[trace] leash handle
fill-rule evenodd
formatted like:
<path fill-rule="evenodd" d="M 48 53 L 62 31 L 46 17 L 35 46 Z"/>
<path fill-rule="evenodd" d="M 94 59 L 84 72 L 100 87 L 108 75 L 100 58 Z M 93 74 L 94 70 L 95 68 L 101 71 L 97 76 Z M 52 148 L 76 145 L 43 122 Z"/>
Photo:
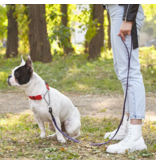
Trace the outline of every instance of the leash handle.
<path fill-rule="evenodd" d="M 123 43 L 124 44 L 128 54 L 128 68 L 127 79 L 126 92 L 124 100 L 123 111 L 122 117 L 119 125 L 114 135 L 111 139 L 106 142 L 100 143 L 90 143 L 90 145 L 94 146 L 98 146 L 109 143 L 116 135 L 118 132 L 122 124 L 125 112 L 125 106 L 127 97 L 128 87 L 129 69 L 130 71 L 130 62 L 132 51 L 132 34 L 131 37 L 131 47 L 130 54 L 127 47 L 122 38 L 121 39 Z M 59 128 L 56 123 L 56 121 L 52 113 L 52 107 L 49 107 L 49 112 L 51 115 L 51 116 L 56 128 L 57 128 L 59 132 L 63 134 L 64 136 L 73 141 L 77 143 L 83 143 L 77 140 L 72 138 L 59 129 Z"/>

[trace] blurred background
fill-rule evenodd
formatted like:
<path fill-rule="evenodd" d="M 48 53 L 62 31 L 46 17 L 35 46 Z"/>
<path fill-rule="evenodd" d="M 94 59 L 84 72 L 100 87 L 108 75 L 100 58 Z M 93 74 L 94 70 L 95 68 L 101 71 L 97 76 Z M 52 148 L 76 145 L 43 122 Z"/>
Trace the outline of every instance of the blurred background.
<path fill-rule="evenodd" d="M 16 62 L 19 63 L 21 54 L 25 58 L 30 55 L 34 64 L 35 70 L 41 75 L 46 78 L 51 78 L 46 74 L 44 73 L 44 69 L 54 76 L 53 83 L 54 87 L 64 90 L 78 92 L 104 93 L 110 91 L 123 92 L 114 72 L 110 35 L 110 18 L 106 10 L 104 10 L 101 4 L 40 4 L 33 4 L 29 5 L 19 4 L 0 4 L 0 72 L 0 79 L 3 85 L 0 85 L 0 88 L 7 88 L 5 79 Z M 147 91 L 155 91 L 156 82 L 154 78 L 156 74 L 155 68 L 156 58 L 156 30 L 155 26 L 156 22 L 156 4 L 142 4 L 145 15 L 144 23 L 140 33 L 139 41 L 139 45 L 141 69 Z M 40 66 L 42 67 L 42 71 L 40 70 Z M 50 64 L 48 65 L 42 63 L 44 63 Z"/>
<path fill-rule="evenodd" d="M 0 48 L 6 48 L 6 57 L 21 55 L 30 54 L 31 49 L 36 48 L 31 46 L 32 42 L 40 42 L 40 38 L 42 41 L 44 37 L 48 38 L 48 43 L 50 46 L 50 50 L 49 55 L 55 55 L 55 53 L 61 53 L 65 55 L 74 53 L 78 54 L 83 53 L 89 53 L 89 58 L 94 58 L 98 56 L 103 52 L 111 49 L 110 36 L 110 19 L 108 14 L 106 10 L 103 10 L 102 5 L 96 4 L 92 5 L 68 4 L 59 4 L 37 5 L 39 4 L 31 5 L 22 5 L 14 4 L 10 5 L 0 4 Z M 155 26 L 156 22 L 156 15 L 155 4 L 145 4 L 147 5 L 142 5 L 145 13 L 145 17 L 144 24 L 141 31 L 139 41 L 139 47 L 148 47 L 152 46 L 156 47 L 156 30 Z M 36 55 L 35 61 L 40 60 L 44 62 L 43 58 L 37 59 L 38 58 Z M 94 48 L 92 47 L 94 44 Z"/>
<path fill-rule="evenodd" d="M 102 4 L 45 4 L 33 4 L 29 5 L 17 4 L 8 5 L 4 4 L 0 4 L 0 159 L 69 159 L 107 159 L 111 160 L 120 159 L 139 159 L 143 160 L 148 159 L 156 159 L 156 62 L 156 4 L 142 4 L 145 15 L 144 23 L 141 30 L 139 40 L 139 58 L 146 94 L 146 119 L 144 120 L 143 133 L 148 149 L 141 152 L 127 153 L 120 155 L 106 153 L 106 146 L 91 147 L 86 144 L 84 145 L 74 144 L 68 140 L 68 146 L 60 144 L 52 140 L 39 138 L 40 132 L 39 128 L 33 118 L 33 114 L 30 109 L 27 95 L 20 89 L 7 85 L 7 77 L 11 74 L 11 70 L 20 65 L 22 55 L 25 60 L 29 54 L 33 62 L 34 71 L 53 88 L 68 96 L 80 112 L 82 125 L 81 130 L 81 136 L 77 139 L 85 143 L 92 142 L 99 143 L 104 141 L 103 137 L 106 132 L 110 132 L 117 128 L 122 114 L 124 96 L 121 84 L 114 71 L 113 59 L 110 36 L 110 27 L 111 23 L 107 11 L 103 9 Z M 45 123 L 47 135 L 52 134 L 48 127 L 48 123 Z M 111 140 L 111 144 L 116 142 Z"/>

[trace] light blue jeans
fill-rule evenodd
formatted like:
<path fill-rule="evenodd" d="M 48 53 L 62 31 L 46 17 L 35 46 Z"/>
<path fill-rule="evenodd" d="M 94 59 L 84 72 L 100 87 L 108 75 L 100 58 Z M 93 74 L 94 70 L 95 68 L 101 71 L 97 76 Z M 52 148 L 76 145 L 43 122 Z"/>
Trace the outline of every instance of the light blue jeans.
<path fill-rule="evenodd" d="M 112 4 L 110 5 L 106 5 L 106 8 L 110 15 L 111 19 L 111 42 L 113 54 L 114 62 L 114 68 L 118 78 L 121 82 L 124 93 L 125 95 L 126 91 L 127 76 L 128 66 L 128 54 L 126 49 L 122 41 L 120 36 L 118 36 L 122 22 L 123 22 L 122 17 L 123 17 L 124 7 L 122 6 Z M 142 75 L 140 71 L 139 54 L 139 48 L 137 48 L 132 50 L 131 60 L 130 64 L 129 81 L 127 98 L 126 105 L 126 113 L 130 113 L 130 119 L 144 119 L 145 117 L 145 89 L 144 87 Z M 144 17 L 144 13 L 141 5 L 140 4 L 136 19 L 138 38 L 139 36 L 139 32 L 143 23 Z M 130 53 L 131 43 L 131 36 L 127 35 L 125 37 L 125 43 L 128 48 Z"/>

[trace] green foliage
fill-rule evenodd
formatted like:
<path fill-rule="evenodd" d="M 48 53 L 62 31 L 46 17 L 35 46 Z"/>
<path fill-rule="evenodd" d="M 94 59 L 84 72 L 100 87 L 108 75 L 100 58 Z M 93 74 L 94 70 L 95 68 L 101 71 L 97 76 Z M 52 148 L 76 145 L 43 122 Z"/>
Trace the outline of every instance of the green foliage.
<path fill-rule="evenodd" d="M 142 5 L 147 22 L 148 21 L 152 21 L 153 18 L 156 14 L 156 9 L 155 11 L 156 7 L 156 4 L 142 4 Z"/>
<path fill-rule="evenodd" d="M 49 38 L 52 44 L 54 41 L 57 41 L 57 43 L 59 47 L 59 48 L 70 47 L 70 44 L 68 39 L 71 35 L 71 31 L 73 31 L 75 30 L 68 27 L 65 27 L 62 23 L 59 25 L 57 25 L 53 27 L 52 28 L 53 33 L 51 37 L 50 35 Z"/>
<path fill-rule="evenodd" d="M 98 26 L 97 20 L 92 20 L 93 8 L 93 4 L 89 4 L 89 8 L 85 5 L 68 4 L 68 23 L 67 27 L 64 27 L 61 23 L 61 19 L 63 15 L 60 10 L 60 4 L 46 4 L 46 17 L 48 36 L 49 40 L 51 41 L 52 53 L 60 53 L 60 51 L 63 55 L 63 48 L 66 47 L 70 47 L 71 45 L 68 40 L 68 39 L 72 34 L 74 30 L 74 29 L 79 28 L 80 32 L 85 31 L 86 31 L 85 40 L 89 43 L 92 38 L 96 35 L 96 33 Z M 28 25 L 29 24 L 28 17 L 28 10 L 26 6 L 27 5 L 16 4 L 16 11 L 14 15 L 17 19 L 18 24 L 18 28 L 19 34 L 18 33 L 19 41 L 19 53 L 22 54 L 29 54 L 29 45 L 28 34 L 29 30 Z M 155 22 L 156 16 L 155 17 L 156 13 L 155 7 L 156 9 L 156 4 L 142 4 L 146 18 L 142 30 L 150 35 L 152 35 L 156 37 L 156 20 Z M 8 4 L 7 7 L 0 5 L 0 39 L 7 38 L 7 25 L 8 23 L 6 11 L 10 9 Z M 108 44 L 108 23 L 107 12 L 105 9 L 104 14 L 104 28 L 105 36 L 104 43 L 105 41 L 104 47 L 105 45 L 104 49 L 107 50 Z M 80 10 L 82 11 L 78 11 L 78 7 Z M 71 46 L 75 47 L 75 44 Z"/>
<path fill-rule="evenodd" d="M 155 29 L 156 23 L 156 4 L 142 4 L 142 6 L 144 10 L 145 18 L 144 25 L 142 29 L 142 31 L 147 33 L 148 35 L 153 36 L 156 38 L 156 27 Z"/>
<path fill-rule="evenodd" d="M 24 54 L 29 54 L 29 40 L 28 35 L 29 37 L 28 33 L 29 35 L 29 28 L 28 26 L 30 21 L 28 19 L 28 7 L 27 7 L 24 5 L 20 4 L 16 4 L 16 13 L 17 17 L 16 21 L 18 22 L 18 29 L 19 45 L 19 53 L 23 55 Z"/>
<path fill-rule="evenodd" d="M 104 10 L 104 25 L 103 23 L 104 31 L 104 49 L 107 50 L 108 50 L 108 42 L 109 36 L 108 32 L 109 24 L 107 12 L 107 10 Z"/>
<path fill-rule="evenodd" d="M 57 42 L 57 43 L 59 47 L 59 48 L 63 48 L 70 47 L 71 46 L 69 41 L 68 39 L 70 38 L 71 34 L 71 32 L 74 32 L 74 29 L 70 27 L 66 27 L 61 23 L 61 19 L 64 15 L 64 14 L 60 12 L 60 5 L 46 5 L 47 15 L 46 13 L 46 18 L 48 25 L 49 23 L 48 28 L 48 30 L 49 34 L 48 32 L 49 39 L 51 43 L 56 42 Z M 50 31 L 52 32 L 49 32 Z"/>
<path fill-rule="evenodd" d="M 8 23 L 6 11 L 6 7 L 1 5 L 0 6 L 0 39 L 2 39 L 6 38 L 7 34 L 7 27 Z"/>
<path fill-rule="evenodd" d="M 85 39 L 89 44 L 91 40 L 95 35 L 96 35 L 98 26 L 97 19 L 94 20 L 92 19 L 93 15 L 93 5 L 89 5 L 89 9 L 87 9 L 85 5 L 78 5 L 78 8 L 82 11 L 77 15 L 75 15 L 76 18 L 80 24 L 78 27 L 78 29 L 79 27 L 81 31 L 79 32 L 84 31 L 86 31 Z"/>
<path fill-rule="evenodd" d="M 139 50 L 140 61 L 142 65 L 142 66 L 147 67 L 155 67 L 156 63 L 156 51 L 154 47 L 155 46 L 150 46 L 152 47 L 140 47 Z"/>

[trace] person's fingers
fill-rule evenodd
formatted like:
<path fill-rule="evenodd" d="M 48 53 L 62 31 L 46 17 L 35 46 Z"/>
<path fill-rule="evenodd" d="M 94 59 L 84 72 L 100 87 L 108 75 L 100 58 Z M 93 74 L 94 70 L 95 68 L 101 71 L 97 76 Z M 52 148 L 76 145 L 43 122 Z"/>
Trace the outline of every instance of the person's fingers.
<path fill-rule="evenodd" d="M 123 41 L 125 41 L 125 38 L 123 33 L 121 33 L 121 38 L 122 36 Z"/>
<path fill-rule="evenodd" d="M 118 36 L 121 36 L 122 30 L 120 30 Z"/>
<path fill-rule="evenodd" d="M 130 32 L 129 30 L 128 35 L 131 35 L 131 31 Z"/>
<path fill-rule="evenodd" d="M 120 31 L 118 35 L 118 36 L 122 36 L 121 37 L 125 42 L 125 38 L 123 33 L 120 29 Z"/>

